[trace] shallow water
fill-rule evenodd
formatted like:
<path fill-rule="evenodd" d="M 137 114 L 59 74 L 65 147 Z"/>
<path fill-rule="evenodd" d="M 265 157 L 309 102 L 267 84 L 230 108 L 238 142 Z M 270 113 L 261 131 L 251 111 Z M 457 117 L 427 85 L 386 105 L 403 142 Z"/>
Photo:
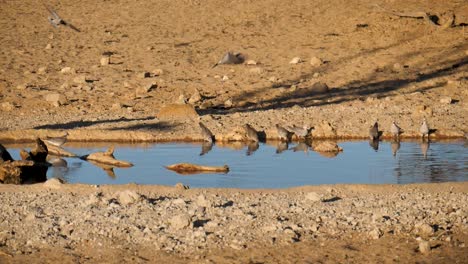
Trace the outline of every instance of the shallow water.
<path fill-rule="evenodd" d="M 296 143 L 290 143 L 287 150 L 277 154 L 278 142 L 261 143 L 255 151 L 256 146 L 247 146 L 238 142 L 232 145 L 214 145 L 211 150 L 204 155 L 200 155 L 202 145 L 187 143 L 141 144 L 86 143 L 67 143 L 64 148 L 79 155 L 83 155 L 98 151 L 104 151 L 109 145 L 115 145 L 115 158 L 132 162 L 136 166 L 129 168 L 103 168 L 76 158 L 64 158 L 67 167 L 55 166 L 48 169 L 47 177 L 59 177 L 70 183 L 103 184 L 121 184 L 130 183 L 145 184 L 174 185 L 179 182 L 192 187 L 262 188 L 282 188 L 306 185 L 346 183 L 373 184 L 391 183 L 396 184 L 433 182 L 468 181 L 468 153 L 465 140 L 456 141 L 423 143 L 419 142 L 401 142 L 395 156 L 393 152 L 399 146 L 393 142 L 380 142 L 377 151 L 368 141 L 337 142 L 345 150 L 334 157 L 327 157 Z M 227 164 L 231 168 L 229 173 L 185 175 L 180 175 L 175 172 L 167 170 L 164 166 L 183 162 L 194 163 L 202 165 L 220 166 Z M 5 145 L 15 159 L 19 159 L 18 148 L 31 148 L 33 145 Z M 295 146 L 302 150 L 293 151 Z"/>

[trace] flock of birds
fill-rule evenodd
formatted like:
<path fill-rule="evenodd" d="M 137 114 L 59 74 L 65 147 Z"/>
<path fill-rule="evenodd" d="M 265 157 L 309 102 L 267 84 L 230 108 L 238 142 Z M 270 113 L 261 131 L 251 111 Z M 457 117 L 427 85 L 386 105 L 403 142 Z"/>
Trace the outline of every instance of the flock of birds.
<path fill-rule="evenodd" d="M 292 135 L 296 135 L 300 139 L 306 139 L 313 128 L 306 125 L 302 127 L 294 125 L 292 126 L 284 127 L 278 124 L 275 125 L 279 140 L 287 142 L 291 140 Z M 245 124 L 243 128 L 245 132 L 245 134 L 247 141 L 259 142 L 258 132 L 249 124 Z M 200 127 L 203 140 L 209 143 L 214 143 L 215 139 L 214 135 L 202 122 L 198 122 Z M 369 130 L 369 136 L 371 140 L 379 140 L 381 133 L 379 130 L 379 126 L 377 120 Z M 425 138 L 429 139 L 429 134 L 430 130 L 426 119 L 424 118 L 419 131 L 424 141 Z M 404 132 L 396 123 L 394 120 L 391 125 L 390 130 L 395 139 L 399 140 L 400 135 Z"/>

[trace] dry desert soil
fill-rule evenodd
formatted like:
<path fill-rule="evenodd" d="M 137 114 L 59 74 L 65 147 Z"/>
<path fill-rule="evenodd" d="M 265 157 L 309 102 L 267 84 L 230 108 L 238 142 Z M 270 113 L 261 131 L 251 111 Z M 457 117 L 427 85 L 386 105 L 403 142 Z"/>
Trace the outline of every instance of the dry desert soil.
<path fill-rule="evenodd" d="M 49 1 L 0 1 L 0 143 L 15 141 L 33 141 L 36 137 L 53 136 L 68 132 L 70 141 L 156 141 L 201 140 L 199 120 L 211 129 L 218 141 L 242 138 L 241 126 L 248 123 L 269 138 L 277 137 L 274 125 L 311 125 L 313 138 L 368 138 L 368 128 L 377 120 L 384 137 L 389 137 L 390 124 L 394 120 L 404 129 L 403 138 L 418 137 L 421 121 L 426 117 L 434 138 L 466 138 L 468 109 L 468 3 L 464 0 L 435 1 L 397 0 L 366 1 L 312 0 L 245 0 Z M 191 190 L 160 186 L 90 186 L 61 184 L 53 181 L 29 186 L 0 185 L 0 263 L 119 263 L 123 262 L 202 263 L 467 263 L 468 183 L 365 186 L 310 186 L 285 190 L 253 190 L 203 189 Z M 215 65 L 227 51 L 240 52 L 245 58 L 244 63 Z M 47 6 L 53 9 L 68 25 L 51 26 Z"/>

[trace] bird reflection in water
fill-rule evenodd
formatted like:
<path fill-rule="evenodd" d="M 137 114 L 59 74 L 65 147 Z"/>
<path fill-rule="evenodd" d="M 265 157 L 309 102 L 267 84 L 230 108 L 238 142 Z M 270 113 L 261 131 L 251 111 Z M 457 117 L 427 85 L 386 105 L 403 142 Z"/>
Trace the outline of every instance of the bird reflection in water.
<path fill-rule="evenodd" d="M 424 159 L 427 159 L 427 153 L 430 145 L 429 140 L 425 141 L 427 140 L 422 140 L 421 144 L 420 145 L 421 151 L 423 155 Z"/>
<path fill-rule="evenodd" d="M 299 142 L 297 145 L 291 148 L 294 152 L 301 151 L 302 151 L 307 154 L 308 154 L 309 149 L 310 145 L 308 143 L 304 142 Z"/>
<path fill-rule="evenodd" d="M 246 155 L 248 156 L 252 155 L 255 151 L 257 151 L 259 147 L 259 143 L 254 141 L 253 142 L 249 142 L 247 146 L 247 150 Z"/>
<path fill-rule="evenodd" d="M 377 152 L 379 148 L 379 139 L 371 139 L 370 141 L 369 139 L 369 144 L 373 150 L 374 149 Z"/>
<path fill-rule="evenodd" d="M 287 142 L 279 141 L 277 143 L 276 150 L 276 154 L 280 154 L 285 151 L 288 150 L 288 146 L 289 147 Z"/>
<path fill-rule="evenodd" d="M 393 156 L 395 157 L 400 148 L 400 144 L 399 140 L 395 140 L 391 142 L 391 148 Z"/>
<path fill-rule="evenodd" d="M 212 150 L 214 144 L 210 142 L 204 142 L 202 145 L 200 154 L 198 155 L 202 156 L 206 154 Z"/>

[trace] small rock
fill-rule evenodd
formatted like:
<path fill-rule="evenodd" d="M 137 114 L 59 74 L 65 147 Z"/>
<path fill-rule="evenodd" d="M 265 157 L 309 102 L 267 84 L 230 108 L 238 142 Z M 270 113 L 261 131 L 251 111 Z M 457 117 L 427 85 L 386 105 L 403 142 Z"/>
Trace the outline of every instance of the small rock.
<path fill-rule="evenodd" d="M 45 100 L 55 106 L 58 106 L 63 105 L 67 103 L 67 99 L 66 98 L 63 94 L 57 93 L 50 93 L 45 96 Z"/>
<path fill-rule="evenodd" d="M 5 102 L 1 103 L 1 106 L 2 110 L 7 111 L 13 111 L 11 110 L 15 109 L 15 105 L 10 102 Z"/>
<path fill-rule="evenodd" d="M 224 102 L 224 107 L 229 108 L 231 108 L 233 106 L 233 102 L 232 99 L 229 99 Z"/>
<path fill-rule="evenodd" d="M 150 73 L 148 72 L 141 72 L 137 74 L 137 77 L 142 79 L 150 77 Z"/>
<path fill-rule="evenodd" d="M 316 137 L 329 138 L 333 138 L 336 136 L 336 132 L 335 128 L 328 122 L 324 121 L 317 126 L 316 125 L 313 131 L 313 136 Z"/>
<path fill-rule="evenodd" d="M 316 72 L 313 74 L 313 78 L 317 78 L 320 77 L 320 73 Z"/>
<path fill-rule="evenodd" d="M 196 200 L 197 201 L 195 201 L 198 206 L 207 207 L 207 208 L 212 206 L 212 202 L 209 200 L 203 195 L 199 195 Z"/>
<path fill-rule="evenodd" d="M 42 74 L 41 75 L 46 73 L 47 71 L 47 67 L 40 67 L 37 71 L 38 74 Z"/>
<path fill-rule="evenodd" d="M 253 67 L 255 68 L 251 68 L 249 71 L 250 73 L 255 74 L 260 74 L 264 73 L 264 69 L 260 67 Z"/>
<path fill-rule="evenodd" d="M 400 63 L 396 63 L 394 64 L 393 65 L 393 69 L 397 71 L 401 71 L 399 70 L 403 69 L 403 67 Z"/>
<path fill-rule="evenodd" d="M 70 67 L 66 67 L 62 68 L 60 72 L 64 74 L 71 74 L 75 73 L 75 70 Z"/>
<path fill-rule="evenodd" d="M 417 228 L 421 234 L 426 235 L 431 235 L 435 232 L 434 231 L 433 227 L 428 224 L 424 223 L 419 225 L 418 224 Z"/>
<path fill-rule="evenodd" d="M 123 205 L 128 205 L 137 202 L 141 199 L 141 196 L 139 194 L 134 191 L 129 190 L 125 190 L 125 191 L 120 192 L 117 194 L 117 198 L 120 204 Z"/>
<path fill-rule="evenodd" d="M 109 65 L 110 63 L 110 57 L 108 56 L 103 56 L 105 57 L 101 57 L 100 62 L 101 65 L 104 66 Z"/>
<path fill-rule="evenodd" d="M 161 69 L 156 69 L 152 71 L 153 75 L 156 76 L 160 76 L 165 72 Z"/>
<path fill-rule="evenodd" d="M 254 60 L 249 60 L 245 63 L 248 65 L 257 65 L 257 62 Z"/>
<path fill-rule="evenodd" d="M 295 57 L 288 63 L 293 64 L 298 64 L 302 62 L 301 58 L 297 57 Z"/>
<path fill-rule="evenodd" d="M 179 182 L 180 183 L 176 183 L 175 188 L 179 190 L 187 190 L 191 188 L 187 185 L 185 185 Z"/>
<path fill-rule="evenodd" d="M 427 241 L 423 240 L 419 242 L 419 250 L 422 254 L 426 254 L 430 253 L 431 249 L 430 243 Z"/>
<path fill-rule="evenodd" d="M 344 150 L 335 143 L 330 141 L 324 141 L 326 142 L 321 142 L 314 146 L 314 150 L 318 152 L 340 152 Z"/>
<path fill-rule="evenodd" d="M 44 181 L 43 186 L 48 188 L 57 189 L 61 188 L 63 181 L 61 179 L 57 178 L 50 178 L 52 179 L 48 179 L 45 183 Z"/>
<path fill-rule="evenodd" d="M 175 103 L 178 104 L 187 104 L 188 100 L 184 94 L 181 94 L 178 98 Z"/>
<path fill-rule="evenodd" d="M 150 83 L 145 85 L 137 87 L 135 91 L 135 94 L 136 98 L 143 98 L 147 97 L 149 92 L 155 87 L 154 83 Z"/>
<path fill-rule="evenodd" d="M 316 57 L 312 57 L 310 61 L 310 65 L 314 66 L 315 67 L 321 66 L 323 63 L 323 62 L 320 58 Z"/>
<path fill-rule="evenodd" d="M 448 96 L 445 96 L 440 99 L 440 103 L 445 104 L 451 104 L 453 102 L 452 98 Z"/>
<path fill-rule="evenodd" d="M 45 48 L 45 49 L 49 50 L 47 49 L 52 49 L 53 47 L 51 43 L 48 43 Z"/>
<path fill-rule="evenodd" d="M 222 81 L 226 81 L 229 80 L 229 77 L 226 75 L 225 74 L 222 78 Z"/>
<path fill-rule="evenodd" d="M 16 86 L 16 89 L 21 90 L 25 90 L 27 87 L 27 85 L 25 84 L 20 84 Z"/>
<path fill-rule="evenodd" d="M 321 201 L 321 196 L 315 192 L 310 192 L 305 195 L 305 199 L 310 201 L 315 202 Z"/>
<path fill-rule="evenodd" d="M 78 83 L 81 84 L 86 83 L 86 76 L 84 75 L 78 75 L 80 76 L 76 76 L 73 80 L 74 83 Z"/>
<path fill-rule="evenodd" d="M 192 104 L 194 104 L 199 102 L 203 99 L 202 98 L 201 94 L 198 91 L 196 92 L 189 98 L 188 102 Z"/>
<path fill-rule="evenodd" d="M 177 230 L 183 229 L 189 227 L 191 223 L 191 218 L 189 215 L 185 214 L 179 214 L 181 215 L 177 215 L 171 218 L 170 217 L 169 223 L 171 227 Z"/>
<path fill-rule="evenodd" d="M 369 237 L 372 239 L 376 240 L 380 238 L 381 236 L 382 238 L 383 232 L 379 229 L 377 228 L 369 232 Z"/>
<path fill-rule="evenodd" d="M 111 107 L 112 110 L 119 110 L 123 108 L 123 105 L 120 103 L 114 103 Z"/>

